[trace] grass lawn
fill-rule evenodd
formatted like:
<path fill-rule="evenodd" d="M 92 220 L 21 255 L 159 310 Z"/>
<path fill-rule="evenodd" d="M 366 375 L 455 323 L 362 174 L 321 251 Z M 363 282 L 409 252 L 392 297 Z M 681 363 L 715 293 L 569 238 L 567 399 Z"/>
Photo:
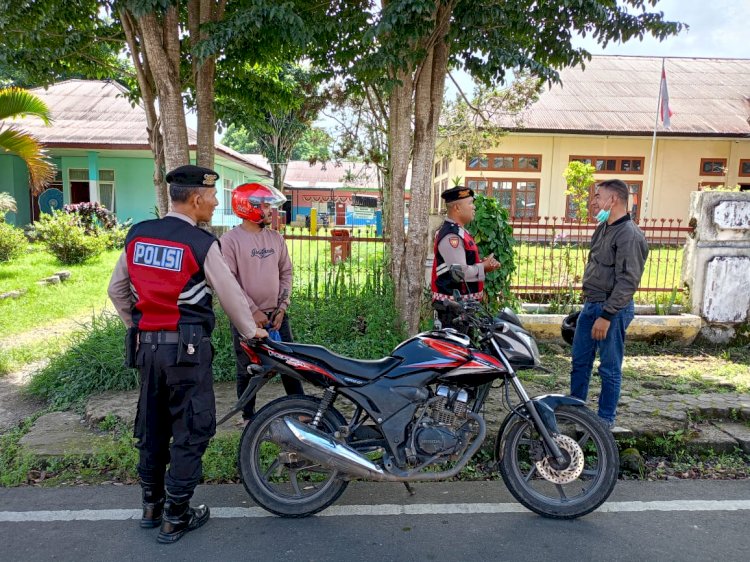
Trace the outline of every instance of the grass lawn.
<path fill-rule="evenodd" d="M 512 285 L 517 286 L 533 285 L 557 288 L 560 292 L 568 292 L 570 287 L 580 287 L 589 251 L 588 247 L 573 245 L 547 245 L 522 243 L 515 247 L 515 256 L 516 269 L 511 278 Z M 681 286 L 681 270 L 683 258 L 683 246 L 670 246 L 658 247 L 654 246 L 650 249 L 640 286 L 644 289 L 655 288 L 665 288 L 670 290 Z M 671 293 L 642 290 L 636 293 L 635 298 L 636 302 L 642 304 L 652 304 L 659 299 L 668 299 Z M 677 302 L 680 303 L 680 295 L 677 295 Z M 574 294 L 578 294 L 581 290 L 574 290 Z M 553 292 L 549 289 L 540 292 Z"/>
<path fill-rule="evenodd" d="M 698 394 L 706 392 L 750 392 L 750 346 L 722 347 L 679 347 L 668 344 L 649 344 L 641 342 L 628 342 L 626 346 L 622 383 L 623 391 L 632 394 L 660 390 L 683 394 Z M 549 375 L 541 375 L 525 371 L 524 376 L 542 383 L 551 391 L 567 392 L 569 385 L 570 361 L 570 346 L 551 345 L 542 344 L 543 364 L 553 372 Z"/>
<path fill-rule="evenodd" d="M 303 240 L 287 238 L 286 243 L 293 266 L 294 275 L 293 280 L 294 288 L 305 293 L 316 292 L 320 295 L 328 294 L 325 288 L 338 283 L 344 283 L 349 287 L 361 287 L 372 280 L 373 273 L 383 271 L 385 262 L 385 244 L 381 242 L 349 242 L 349 258 L 334 265 L 333 258 L 332 244 L 341 245 L 338 241 L 332 243 L 330 240 Z M 355 229 L 353 237 L 371 237 L 369 232 Z M 321 232 L 324 237 L 329 235 Z M 378 279 L 383 280 L 379 273 Z"/>
<path fill-rule="evenodd" d="M 83 265 L 61 266 L 52 255 L 44 251 L 40 245 L 32 245 L 30 252 L 17 260 L 0 264 L 0 293 L 15 290 L 26 290 L 20 298 L 0 300 L 0 376 L 17 369 L 30 362 L 45 359 L 64 349 L 67 344 L 67 338 L 61 336 L 92 317 L 93 311 L 99 311 L 109 305 L 106 289 L 120 250 L 109 251 Z M 71 277 L 60 285 L 40 286 L 35 282 L 62 270 L 71 271 Z"/>
<path fill-rule="evenodd" d="M 117 250 L 108 251 L 84 264 L 68 266 L 60 265 L 53 256 L 43 250 L 41 246 L 33 245 L 30 253 L 15 261 L 0 264 L 0 292 L 20 289 L 27 291 L 20 298 L 0 300 L 0 340 L 5 340 L 10 336 L 38 327 L 43 334 L 45 324 L 66 318 L 77 317 L 84 313 L 93 309 L 102 309 L 108 302 L 106 289 L 115 264 L 121 251 Z M 69 270 L 72 275 L 68 280 L 58 285 L 46 286 L 36 285 L 36 281 L 62 270 Z"/>

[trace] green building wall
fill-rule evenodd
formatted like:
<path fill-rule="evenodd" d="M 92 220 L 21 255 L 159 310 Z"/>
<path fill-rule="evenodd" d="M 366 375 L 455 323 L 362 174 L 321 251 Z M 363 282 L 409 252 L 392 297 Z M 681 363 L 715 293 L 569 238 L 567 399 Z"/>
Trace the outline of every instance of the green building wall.
<path fill-rule="evenodd" d="M 153 159 L 144 157 L 108 157 L 106 151 L 96 151 L 95 155 L 90 157 L 88 152 L 79 156 L 65 156 L 53 155 L 52 159 L 62 172 L 64 202 L 69 203 L 71 199 L 70 169 L 90 170 L 93 157 L 97 170 L 113 170 L 115 179 L 115 209 L 118 219 L 123 222 L 129 219 L 134 223 L 155 217 L 156 199 L 153 182 Z M 31 220 L 27 168 L 21 159 L 12 155 L 0 155 L 0 190 L 10 193 L 17 201 L 18 213 L 8 213 L 7 221 L 18 226 L 27 225 Z M 244 182 L 253 181 L 271 181 L 238 164 L 218 164 L 214 167 L 221 178 L 217 184 L 217 196 L 219 203 L 215 217 L 217 224 L 223 224 L 221 214 L 225 204 L 224 188 L 226 179 L 230 180 L 232 188 Z"/>
<path fill-rule="evenodd" d="M 30 223 L 30 204 L 28 184 L 28 173 L 25 163 L 19 158 L 13 155 L 6 154 L 0 156 L 0 191 L 9 193 L 16 200 L 17 212 L 9 212 L 6 216 L 6 220 L 11 224 L 18 226 L 24 225 Z"/>

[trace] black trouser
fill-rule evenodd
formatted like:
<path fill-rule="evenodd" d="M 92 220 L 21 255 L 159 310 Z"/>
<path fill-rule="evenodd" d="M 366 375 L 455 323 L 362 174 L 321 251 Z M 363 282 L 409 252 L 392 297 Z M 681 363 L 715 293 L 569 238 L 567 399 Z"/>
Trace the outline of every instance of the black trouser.
<path fill-rule="evenodd" d="M 164 486 L 171 497 L 189 499 L 202 477 L 202 457 L 216 428 L 212 367 L 213 350 L 209 338 L 203 338 L 196 352 L 199 356 L 199 365 L 176 366 L 177 344 L 159 344 L 143 343 L 138 347 L 137 360 L 141 379 L 139 400 L 134 431 L 140 456 L 138 471 L 141 480 L 158 488 Z M 165 476 L 167 464 L 169 469 Z"/>
<path fill-rule="evenodd" d="M 251 377 L 247 370 L 250 362 L 247 356 L 240 346 L 240 335 L 234 326 L 232 326 L 233 343 L 236 357 L 237 377 L 237 398 L 241 397 L 248 385 Z M 287 395 L 300 394 L 304 394 L 303 386 L 301 382 L 287 375 L 282 374 L 281 379 L 284 389 Z M 285 314 L 280 327 L 279 332 L 282 341 L 287 342 L 293 342 L 293 338 L 289 321 L 288 316 Z M 256 398 L 254 397 L 244 406 L 242 415 L 243 419 L 248 420 L 254 415 L 255 410 Z"/>

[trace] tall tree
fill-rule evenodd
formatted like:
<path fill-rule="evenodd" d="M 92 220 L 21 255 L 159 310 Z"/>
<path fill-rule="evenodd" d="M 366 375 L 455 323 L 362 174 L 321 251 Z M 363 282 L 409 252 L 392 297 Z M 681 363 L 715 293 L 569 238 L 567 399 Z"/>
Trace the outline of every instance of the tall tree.
<path fill-rule="evenodd" d="M 195 54 L 200 43 L 209 37 L 209 26 L 223 20 L 227 0 L 115 0 L 114 5 L 124 30 L 147 115 L 150 144 L 156 161 L 154 178 L 160 212 L 166 211 L 168 202 L 164 172 L 190 162 L 189 145 L 184 109 L 183 95 L 189 91 L 198 115 L 197 164 L 213 168 L 215 155 L 214 134 L 215 127 L 214 96 L 215 55 L 206 55 L 199 57 Z M 159 109 L 158 117 L 155 109 L 157 101 Z"/>
<path fill-rule="evenodd" d="M 19 156 L 26 164 L 28 169 L 30 186 L 33 192 L 39 192 L 54 176 L 55 168 L 47 158 L 44 149 L 36 138 L 11 123 L 12 118 L 24 116 L 34 116 L 39 118 L 46 124 L 50 124 L 51 120 L 49 110 L 43 101 L 29 92 L 19 88 L 12 87 L 0 90 L 0 153 L 9 153 Z"/>
<path fill-rule="evenodd" d="M 301 140 L 326 103 L 326 96 L 319 91 L 319 72 L 292 64 L 284 64 L 279 66 L 269 65 L 265 66 L 249 65 L 243 68 L 240 81 L 226 80 L 219 87 L 217 103 L 221 118 L 240 126 L 257 142 L 260 152 L 268 159 L 273 171 L 274 187 L 283 192 L 285 171 L 293 149 Z"/>
<path fill-rule="evenodd" d="M 558 81 L 558 69 L 566 66 L 584 64 L 591 54 L 572 43 L 576 34 L 591 35 L 601 44 L 641 37 L 647 33 L 661 39 L 678 32 L 683 25 L 665 21 L 662 13 L 649 11 L 659 0 L 585 0 L 564 3 L 529 0 L 382 0 L 380 6 L 367 9 L 355 20 L 341 23 L 337 44 L 326 43 L 323 58 L 332 59 L 353 84 L 384 84 L 387 92 L 389 171 L 391 210 L 389 222 L 392 256 L 392 272 L 396 285 L 397 304 L 408 329 L 413 333 L 418 327 L 418 314 L 423 282 L 423 265 L 427 250 L 429 199 L 436 138 L 447 72 L 451 68 L 463 68 L 479 81 L 489 85 L 503 82 L 507 71 L 522 72 L 547 80 Z M 408 219 L 408 237 L 404 223 L 404 187 L 410 160 L 412 165 L 411 196 Z"/>
<path fill-rule="evenodd" d="M 305 131 L 299 141 L 295 144 L 289 157 L 290 160 L 305 160 L 313 162 L 329 160 L 332 156 L 333 137 L 324 129 L 313 126 Z M 251 137 L 249 132 L 241 126 L 230 124 L 227 128 L 222 138 L 221 143 L 243 154 L 252 154 L 260 152 L 260 147 L 257 141 Z"/>
<path fill-rule="evenodd" d="M 256 140 L 250 137 L 249 133 L 241 126 L 230 123 L 226 128 L 220 142 L 226 146 L 233 149 L 242 154 L 257 154 L 259 151 L 259 146 Z"/>
<path fill-rule="evenodd" d="M 246 61 L 278 60 L 285 52 L 284 46 L 305 40 L 292 9 L 312 10 L 303 0 L 279 4 L 266 0 L 143 0 L 0 0 L 0 26 L 6 39 L 0 46 L 0 69 L 14 69 L 9 75 L 26 82 L 41 86 L 72 75 L 90 78 L 116 78 L 132 86 L 133 99 L 142 101 L 146 113 L 149 142 L 155 158 L 154 181 L 160 212 L 167 211 L 168 199 L 164 175 L 166 170 L 189 162 L 189 146 L 184 111 L 184 100 L 196 109 L 198 117 L 197 163 L 213 167 L 214 153 L 216 60 L 225 53 L 224 48 L 232 42 L 222 40 L 224 31 L 220 30 L 216 51 L 205 48 L 222 19 L 246 31 L 245 49 L 233 49 L 231 61 L 241 66 Z M 124 70 L 117 55 L 126 45 L 133 64 L 130 77 L 116 72 Z M 325 6 L 316 4 L 318 13 L 325 13 Z"/>

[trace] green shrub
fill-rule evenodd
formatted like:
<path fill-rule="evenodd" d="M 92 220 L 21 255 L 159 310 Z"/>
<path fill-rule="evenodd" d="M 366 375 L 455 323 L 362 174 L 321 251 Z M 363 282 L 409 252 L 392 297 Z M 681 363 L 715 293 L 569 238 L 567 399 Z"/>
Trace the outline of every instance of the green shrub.
<path fill-rule="evenodd" d="M 93 317 L 91 322 L 69 336 L 71 345 L 65 352 L 52 358 L 48 365 L 34 375 L 28 386 L 28 391 L 49 401 L 54 408 L 66 408 L 87 398 L 90 394 L 107 390 L 123 390 L 137 388 L 139 381 L 137 371 L 124 367 L 124 344 L 125 328 L 118 316 L 109 313 L 104 313 Z"/>
<path fill-rule="evenodd" d="M 123 249 L 125 246 L 125 242 L 129 229 L 129 225 L 119 225 L 106 232 L 106 245 L 107 249 Z"/>
<path fill-rule="evenodd" d="M 34 375 L 28 386 L 29 392 L 47 400 L 54 408 L 66 408 L 82 402 L 92 394 L 110 390 L 123 390 L 137 388 L 139 383 L 138 372 L 124 367 L 124 344 L 125 328 L 118 316 L 103 312 L 70 336 L 70 344 L 64 352 L 52 358 L 48 365 Z M 379 358 L 389 354 L 404 337 L 404 333 L 397 328 L 397 317 L 390 288 L 383 294 L 368 293 L 328 299 L 307 300 L 293 296 L 290 317 L 296 341 L 306 343 L 323 345 L 338 353 L 365 359 Z M 224 312 L 216 307 L 216 326 L 212 336 L 215 351 L 213 367 L 215 381 L 233 381 L 236 375 L 235 360 L 229 323 Z"/>
<path fill-rule="evenodd" d="M 289 314 L 295 340 L 304 343 L 321 345 L 341 354 L 363 359 L 376 359 L 387 355 L 405 338 L 405 332 L 399 328 L 398 314 L 395 309 L 392 287 L 386 285 L 381 291 L 365 292 L 358 294 L 341 294 L 329 298 L 293 299 Z"/>
<path fill-rule="evenodd" d="M 484 284 L 491 308 L 507 305 L 516 306 L 517 300 L 510 289 L 512 275 L 515 270 L 514 240 L 508 211 L 499 205 L 497 200 L 477 193 L 475 200 L 476 213 L 474 219 L 467 227 L 477 243 L 482 257 L 486 257 L 493 253 L 500 265 L 498 269 L 487 274 Z"/>
<path fill-rule="evenodd" d="M 45 246 L 62 264 L 69 265 L 82 263 L 100 254 L 105 250 L 107 243 L 107 237 L 99 234 L 98 230 L 94 235 L 87 235 L 86 230 L 81 221 L 80 217 L 74 213 L 67 213 L 56 211 L 52 215 L 44 214 L 36 224 L 37 237 Z"/>
<path fill-rule="evenodd" d="M 4 222 L 0 222 L 0 262 L 7 262 L 21 256 L 24 252 L 28 244 L 26 239 L 22 230 Z"/>
<path fill-rule="evenodd" d="M 0 192 L 0 223 L 5 222 L 5 215 L 9 212 L 17 212 L 17 204 L 15 198 L 6 192 Z"/>

